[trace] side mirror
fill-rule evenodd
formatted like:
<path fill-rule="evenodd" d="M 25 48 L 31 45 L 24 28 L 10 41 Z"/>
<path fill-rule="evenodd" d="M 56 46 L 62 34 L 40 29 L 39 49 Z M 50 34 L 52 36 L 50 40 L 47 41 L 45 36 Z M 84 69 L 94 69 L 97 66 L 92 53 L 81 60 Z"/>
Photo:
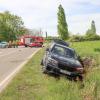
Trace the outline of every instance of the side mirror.
<path fill-rule="evenodd" d="M 49 51 L 49 48 L 47 48 L 46 51 Z"/>

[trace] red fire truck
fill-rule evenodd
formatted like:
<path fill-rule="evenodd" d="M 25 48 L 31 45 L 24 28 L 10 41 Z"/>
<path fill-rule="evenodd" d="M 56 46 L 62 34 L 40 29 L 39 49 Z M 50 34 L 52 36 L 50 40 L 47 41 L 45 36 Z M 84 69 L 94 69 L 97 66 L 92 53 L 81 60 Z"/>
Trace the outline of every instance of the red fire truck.
<path fill-rule="evenodd" d="M 32 36 L 28 35 L 26 36 L 22 36 L 20 39 L 18 44 L 21 46 L 30 47 L 42 47 L 42 46 L 44 42 L 44 41 L 43 37 L 37 36 Z"/>

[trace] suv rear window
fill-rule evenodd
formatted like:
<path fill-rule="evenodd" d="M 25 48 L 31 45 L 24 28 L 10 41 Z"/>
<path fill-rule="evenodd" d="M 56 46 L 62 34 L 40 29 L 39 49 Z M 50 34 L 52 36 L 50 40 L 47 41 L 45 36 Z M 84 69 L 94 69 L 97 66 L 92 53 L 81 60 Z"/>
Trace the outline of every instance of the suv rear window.
<path fill-rule="evenodd" d="M 65 48 L 61 46 L 55 45 L 52 50 L 51 52 L 56 55 L 65 57 L 74 58 L 75 58 L 75 52 L 72 50 L 68 48 Z"/>

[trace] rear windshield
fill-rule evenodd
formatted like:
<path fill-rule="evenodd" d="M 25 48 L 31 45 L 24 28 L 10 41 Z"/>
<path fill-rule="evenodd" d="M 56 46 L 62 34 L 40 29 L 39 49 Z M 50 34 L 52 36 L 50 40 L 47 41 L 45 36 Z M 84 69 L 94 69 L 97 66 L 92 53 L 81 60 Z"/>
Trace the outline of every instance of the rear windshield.
<path fill-rule="evenodd" d="M 51 52 L 56 55 L 65 57 L 74 58 L 75 58 L 76 54 L 75 51 L 68 48 L 63 47 L 61 46 L 55 45 L 52 50 Z"/>

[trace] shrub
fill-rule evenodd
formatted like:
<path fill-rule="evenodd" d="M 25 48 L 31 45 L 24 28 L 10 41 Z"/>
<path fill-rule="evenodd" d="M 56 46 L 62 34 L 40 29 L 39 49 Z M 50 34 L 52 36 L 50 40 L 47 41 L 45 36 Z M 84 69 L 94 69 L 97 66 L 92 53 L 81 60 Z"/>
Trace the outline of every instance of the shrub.
<path fill-rule="evenodd" d="M 91 41 L 96 40 L 100 40 L 100 36 L 99 35 L 95 35 L 91 34 L 92 35 L 85 35 L 85 40 Z"/>
<path fill-rule="evenodd" d="M 88 34 L 90 35 L 79 36 L 81 35 L 74 35 L 69 38 L 69 41 L 74 42 L 89 41 L 100 40 L 100 36 L 95 34 L 96 35 L 92 34 Z"/>
<path fill-rule="evenodd" d="M 69 41 L 73 42 L 77 42 L 85 40 L 84 39 L 84 37 L 79 35 L 74 35 L 70 37 L 69 40 Z"/>

